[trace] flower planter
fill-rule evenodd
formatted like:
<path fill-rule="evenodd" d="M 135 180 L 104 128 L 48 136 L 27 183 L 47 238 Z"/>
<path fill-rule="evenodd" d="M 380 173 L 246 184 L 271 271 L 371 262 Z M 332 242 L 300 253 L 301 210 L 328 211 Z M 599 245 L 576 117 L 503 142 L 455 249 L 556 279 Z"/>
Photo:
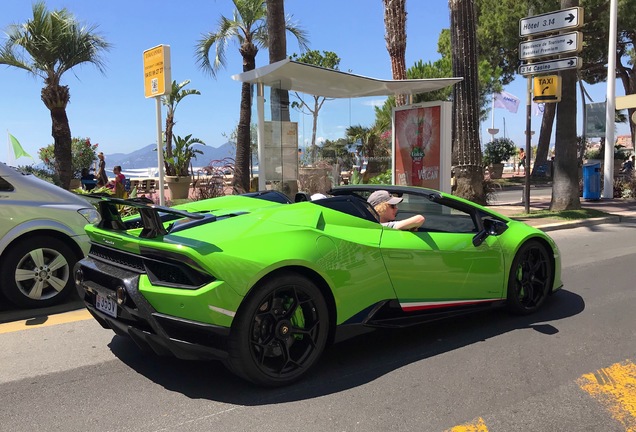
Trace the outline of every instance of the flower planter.
<path fill-rule="evenodd" d="M 179 199 L 187 199 L 189 195 L 190 181 L 190 176 L 165 176 L 165 180 L 172 200 Z"/>
<path fill-rule="evenodd" d="M 489 166 L 490 177 L 492 179 L 501 179 L 503 174 L 504 167 L 504 163 L 494 163 Z"/>

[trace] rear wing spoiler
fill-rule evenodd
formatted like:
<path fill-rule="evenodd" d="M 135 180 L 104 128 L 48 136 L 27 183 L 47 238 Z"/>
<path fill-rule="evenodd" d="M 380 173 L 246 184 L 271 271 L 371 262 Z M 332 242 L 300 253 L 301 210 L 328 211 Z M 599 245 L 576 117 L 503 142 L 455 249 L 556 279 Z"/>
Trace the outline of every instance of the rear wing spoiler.
<path fill-rule="evenodd" d="M 203 219 L 207 215 L 200 213 L 193 213 L 164 206 L 157 205 L 147 198 L 133 198 L 127 199 L 117 198 L 95 194 L 88 194 L 83 196 L 96 205 L 101 216 L 101 220 L 97 225 L 100 229 L 109 230 L 119 230 L 124 231 L 129 229 L 122 219 L 118 206 L 125 206 L 132 207 L 137 209 L 141 218 L 142 230 L 139 237 L 144 238 L 151 238 L 166 235 L 168 232 L 164 226 L 164 221 L 161 216 L 172 215 L 182 218 L 196 219 Z"/>

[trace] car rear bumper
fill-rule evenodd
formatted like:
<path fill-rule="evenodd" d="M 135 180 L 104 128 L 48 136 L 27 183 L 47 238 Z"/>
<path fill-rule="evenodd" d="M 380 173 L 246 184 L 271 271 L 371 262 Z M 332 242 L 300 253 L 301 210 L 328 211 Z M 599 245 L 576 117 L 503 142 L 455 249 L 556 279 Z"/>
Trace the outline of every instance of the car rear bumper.
<path fill-rule="evenodd" d="M 84 258 L 74 268 L 82 271 L 86 278 L 77 284 L 77 289 L 89 312 L 104 328 L 111 329 L 117 334 L 130 337 L 142 350 L 155 353 L 162 356 L 173 356 L 177 358 L 191 360 L 228 359 L 227 342 L 230 332 L 229 328 L 185 319 L 158 313 L 137 289 L 139 275 L 122 268 L 90 258 Z M 117 304 L 116 318 L 96 309 L 96 299 L 98 294 L 113 299 L 117 298 L 115 290 L 119 287 L 125 289 L 125 299 Z"/>
<path fill-rule="evenodd" d="M 193 360 L 225 360 L 228 356 L 226 348 L 226 342 L 229 331 L 227 329 L 209 325 L 189 322 L 158 314 L 153 314 L 152 318 L 154 322 L 153 327 L 159 325 L 164 335 L 132 326 L 126 323 L 113 318 L 95 309 L 94 305 L 85 301 L 86 307 L 91 314 L 104 328 L 111 329 L 117 334 L 130 337 L 141 350 L 154 353 L 161 356 L 173 356 L 180 359 Z M 186 339 L 194 339 L 191 333 L 196 333 L 199 338 L 206 339 L 210 345 L 204 345 Z M 168 324 L 166 327 L 160 324 Z M 173 337 L 169 333 L 174 333 Z"/>

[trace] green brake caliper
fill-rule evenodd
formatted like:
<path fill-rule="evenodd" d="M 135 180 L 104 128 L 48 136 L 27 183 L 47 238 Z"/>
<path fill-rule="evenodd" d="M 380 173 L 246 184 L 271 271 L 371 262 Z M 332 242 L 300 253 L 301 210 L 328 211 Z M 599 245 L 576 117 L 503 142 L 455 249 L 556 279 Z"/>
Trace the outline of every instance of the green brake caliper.
<path fill-rule="evenodd" d="M 297 305 L 295 311 L 294 311 L 290 321 L 294 327 L 305 329 L 305 320 L 302 308 Z M 293 299 L 288 297 L 285 301 L 285 309 L 289 308 L 293 303 Z M 299 340 L 303 340 L 303 335 L 295 334 L 293 339 Z"/>

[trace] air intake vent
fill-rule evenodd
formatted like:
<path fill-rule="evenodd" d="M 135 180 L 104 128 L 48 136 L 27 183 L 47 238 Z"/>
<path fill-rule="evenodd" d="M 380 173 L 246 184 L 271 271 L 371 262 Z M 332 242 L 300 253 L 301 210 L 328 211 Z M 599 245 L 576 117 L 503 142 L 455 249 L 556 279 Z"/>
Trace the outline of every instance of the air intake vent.
<path fill-rule="evenodd" d="M 92 244 L 90 249 L 89 256 L 96 258 L 103 261 L 107 261 L 110 263 L 129 270 L 137 272 L 144 272 L 145 270 L 142 258 L 136 255 L 131 254 L 99 245 L 96 244 Z"/>
<path fill-rule="evenodd" d="M 118 267 L 140 274 L 147 274 L 150 281 L 154 284 L 186 289 L 196 289 L 211 282 L 215 279 L 209 274 L 196 270 L 185 263 L 191 261 L 186 257 L 180 257 L 170 253 L 170 257 L 162 256 L 160 252 L 153 251 L 152 257 L 136 255 L 129 253 L 113 249 L 101 245 L 93 244 L 88 256 L 97 260 L 107 262 Z"/>

